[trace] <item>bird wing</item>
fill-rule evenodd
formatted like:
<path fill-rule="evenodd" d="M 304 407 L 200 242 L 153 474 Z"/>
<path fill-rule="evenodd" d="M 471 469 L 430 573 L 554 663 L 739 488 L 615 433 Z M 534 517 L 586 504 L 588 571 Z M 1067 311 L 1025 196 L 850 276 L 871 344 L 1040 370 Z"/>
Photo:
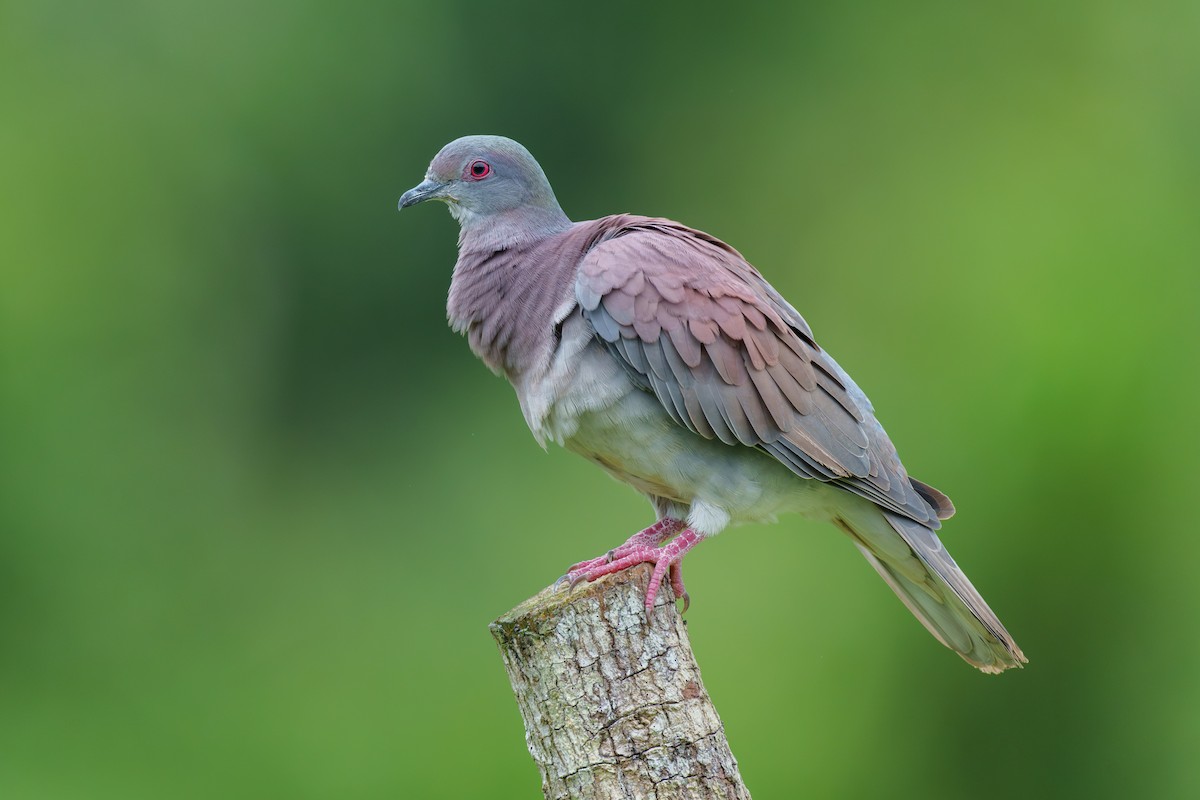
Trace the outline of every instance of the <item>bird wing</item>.
<path fill-rule="evenodd" d="M 583 256 L 575 287 L 577 301 L 599 339 L 642 388 L 653 393 L 675 421 L 703 437 L 764 450 L 802 477 L 832 483 L 933 529 L 954 510 L 943 494 L 909 479 L 892 444 L 874 416 L 868 400 L 840 367 L 816 344 L 808 324 L 735 249 L 712 237 L 668 220 L 628 217 Z"/>

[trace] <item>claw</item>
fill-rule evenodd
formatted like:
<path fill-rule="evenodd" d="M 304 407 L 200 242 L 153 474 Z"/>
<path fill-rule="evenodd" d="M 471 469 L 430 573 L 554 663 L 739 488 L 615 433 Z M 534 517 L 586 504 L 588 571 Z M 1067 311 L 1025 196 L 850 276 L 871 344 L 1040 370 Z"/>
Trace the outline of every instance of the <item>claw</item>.
<path fill-rule="evenodd" d="M 684 604 L 681 614 L 686 613 L 690 605 L 690 597 L 684 585 L 682 577 L 682 566 L 680 561 L 672 564 L 669 571 L 669 577 L 673 593 L 674 593 L 676 600 L 682 600 Z"/>
<path fill-rule="evenodd" d="M 569 578 L 568 593 L 573 592 L 576 586 L 580 583 L 586 580 L 590 581 L 595 579 L 593 578 L 588 578 L 589 572 L 581 572 Z"/>

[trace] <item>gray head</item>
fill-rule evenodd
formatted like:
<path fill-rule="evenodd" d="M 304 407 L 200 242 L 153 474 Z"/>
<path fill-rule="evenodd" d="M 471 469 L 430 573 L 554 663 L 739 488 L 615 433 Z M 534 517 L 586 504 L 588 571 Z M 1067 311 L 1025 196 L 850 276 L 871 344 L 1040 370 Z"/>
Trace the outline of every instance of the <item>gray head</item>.
<path fill-rule="evenodd" d="M 403 194 L 399 202 L 400 209 L 428 200 L 440 200 L 448 204 L 452 215 L 459 221 L 465 235 L 475 229 L 492 233 L 492 238 L 508 238 L 495 235 L 523 229 L 531 234 L 556 232 L 570 224 L 560 208 L 544 172 L 530 153 L 518 142 L 499 136 L 476 135 L 459 138 L 443 147 L 430 164 L 423 182 Z"/>

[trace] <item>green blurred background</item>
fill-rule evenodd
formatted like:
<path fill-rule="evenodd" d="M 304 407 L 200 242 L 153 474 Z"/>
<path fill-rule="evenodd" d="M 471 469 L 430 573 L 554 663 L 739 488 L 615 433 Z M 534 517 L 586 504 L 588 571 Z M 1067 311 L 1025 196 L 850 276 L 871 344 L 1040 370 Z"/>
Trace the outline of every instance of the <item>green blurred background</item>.
<path fill-rule="evenodd" d="M 487 621 L 648 521 L 645 501 L 572 455 L 535 446 L 508 386 L 488 373 L 443 322 L 457 228 L 442 208 L 394 209 L 443 142 L 467 133 L 506 133 L 531 147 L 577 220 L 625 210 L 675 217 L 737 245 L 804 313 L 822 341 L 869 392 L 913 473 L 951 494 L 960 510 L 943 537 L 1032 659 L 1025 672 L 983 677 L 933 642 L 837 530 L 796 519 L 728 532 L 687 559 L 692 643 L 755 797 L 1200 797 L 1200 650 L 1195 497 L 1200 314 L 1200 4 L 1185 2 L 874 3 L 677 8 L 632 4 L 41 1 L 0 5 L 0 798 L 227 798 L 538 797 L 538 780 Z"/>

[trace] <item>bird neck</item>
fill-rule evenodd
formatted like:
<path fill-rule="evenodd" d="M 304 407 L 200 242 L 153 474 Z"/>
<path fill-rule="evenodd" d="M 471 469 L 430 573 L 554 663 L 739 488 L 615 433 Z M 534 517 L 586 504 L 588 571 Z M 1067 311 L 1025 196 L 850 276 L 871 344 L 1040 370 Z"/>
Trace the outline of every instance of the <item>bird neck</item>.
<path fill-rule="evenodd" d="M 570 298 L 575 277 L 574 265 L 581 255 L 584 238 L 574 234 L 580 226 L 568 226 L 564 232 L 507 246 L 479 248 L 462 246 L 452 276 L 447 305 L 448 318 L 453 329 L 467 336 L 472 350 L 496 373 L 505 375 L 516 384 L 525 373 L 547 365 L 554 347 L 554 327 Z"/>
<path fill-rule="evenodd" d="M 487 252 L 510 248 L 535 242 L 563 232 L 571 226 L 571 221 L 554 200 L 548 204 L 540 206 L 522 206 L 508 211 L 484 215 L 478 215 L 458 204 L 451 204 L 451 212 L 458 220 L 460 225 L 459 250 L 482 251 Z"/>

